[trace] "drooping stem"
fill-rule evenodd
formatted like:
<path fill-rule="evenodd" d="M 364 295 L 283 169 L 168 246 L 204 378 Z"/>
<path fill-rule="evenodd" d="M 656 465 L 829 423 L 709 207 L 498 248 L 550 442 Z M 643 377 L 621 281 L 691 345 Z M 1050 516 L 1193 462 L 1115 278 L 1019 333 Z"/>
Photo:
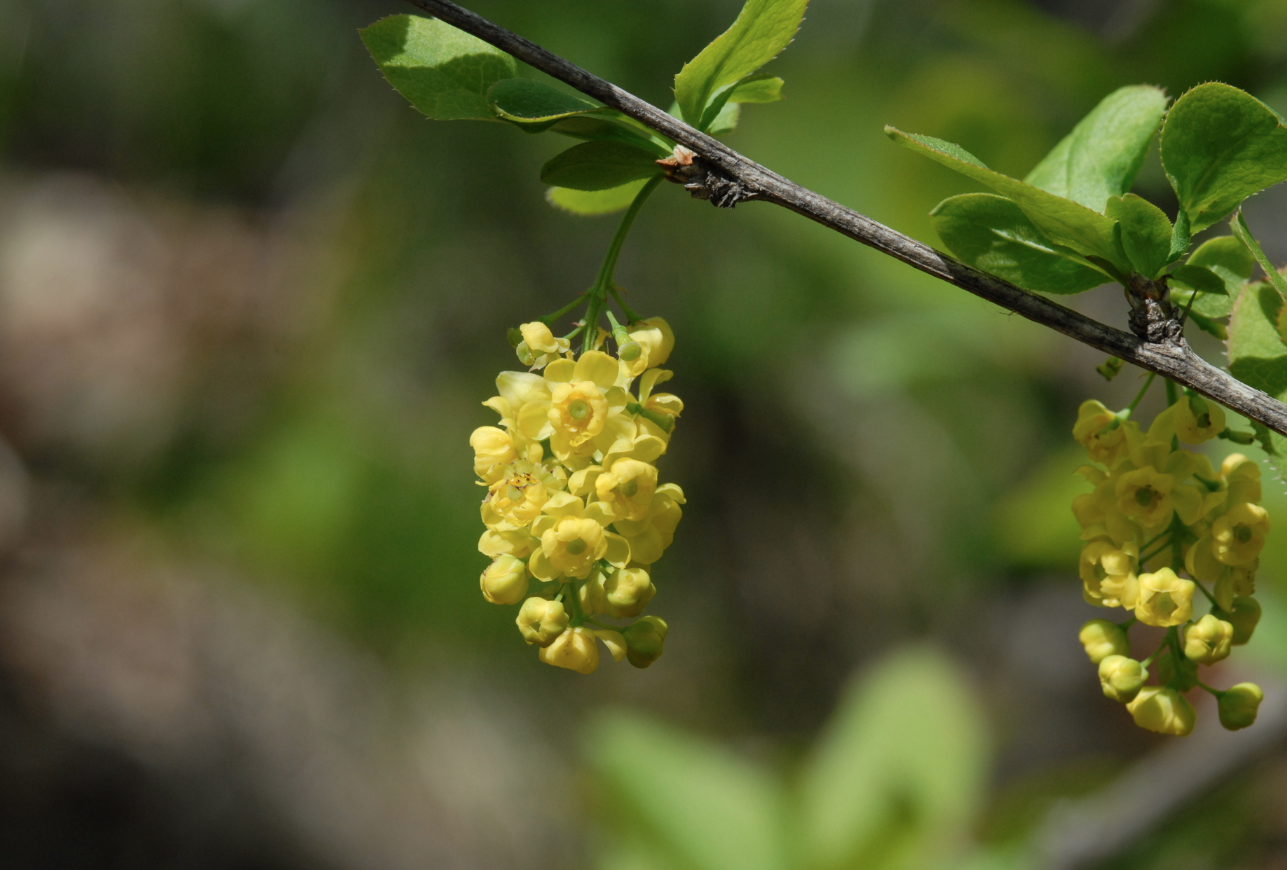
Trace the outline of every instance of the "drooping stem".
<path fill-rule="evenodd" d="M 1156 373 L 1150 373 L 1142 387 L 1134 399 L 1125 410 L 1125 416 L 1128 417 L 1133 413 L 1144 397 L 1156 377 Z"/>
<path fill-rule="evenodd" d="M 599 316 L 609 291 L 614 290 L 613 279 L 616 265 L 624 242 L 635 219 L 648 197 L 665 178 L 661 174 L 650 179 L 635 197 L 622 219 L 610 243 L 595 282 L 589 292 L 589 300 L 585 321 L 586 330 L 583 338 L 582 349 L 583 353 L 593 349 L 597 338 Z"/>

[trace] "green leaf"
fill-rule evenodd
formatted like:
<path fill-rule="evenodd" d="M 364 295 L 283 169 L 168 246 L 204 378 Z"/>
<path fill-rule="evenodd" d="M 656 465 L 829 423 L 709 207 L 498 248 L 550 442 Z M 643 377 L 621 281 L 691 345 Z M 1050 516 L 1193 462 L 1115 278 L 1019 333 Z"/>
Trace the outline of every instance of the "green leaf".
<path fill-rule="evenodd" d="M 622 712 L 602 715 L 591 728 L 588 756 L 610 806 L 620 818 L 612 829 L 640 828 L 651 846 L 670 853 L 666 866 L 706 870 L 781 870 L 784 866 L 784 809 L 779 785 L 766 770 L 726 752 L 719 746 L 675 731 L 642 718 Z"/>
<path fill-rule="evenodd" d="M 1122 247 L 1117 222 L 1084 206 L 989 169 L 977 158 L 958 146 L 927 136 L 906 134 L 888 125 L 884 131 L 897 143 L 920 153 L 990 187 L 1016 203 L 1043 235 L 1056 244 L 1067 247 L 1086 257 L 1099 257 L 1122 272 L 1131 272 L 1131 264 Z"/>
<path fill-rule="evenodd" d="M 489 88 L 498 81 L 516 77 L 516 62 L 510 55 L 439 20 L 407 15 L 395 15 L 383 19 L 360 31 L 363 42 L 390 84 L 424 114 L 436 120 L 497 120 L 485 96 Z"/>
<path fill-rule="evenodd" d="M 1234 236 L 1224 236 L 1211 239 L 1199 246 L 1187 260 L 1187 264 L 1209 268 L 1225 280 L 1227 292 L 1232 296 L 1236 295 L 1242 284 L 1249 280 L 1254 270 L 1255 262 L 1254 256 L 1242 242 Z"/>
<path fill-rule="evenodd" d="M 540 178 L 545 184 L 585 191 L 599 191 L 617 187 L 631 181 L 660 173 L 661 169 L 656 163 L 657 155 L 651 150 L 631 143 L 605 140 L 586 142 L 576 145 L 552 158 L 542 168 Z"/>
<path fill-rule="evenodd" d="M 1248 250 L 1282 298 L 1287 299 L 1287 281 L 1278 270 L 1269 260 L 1250 231 L 1240 209 L 1231 221 L 1231 227 L 1235 236 Z"/>
<path fill-rule="evenodd" d="M 595 104 L 541 82 L 529 79 L 512 78 L 496 82 L 487 92 L 487 97 L 496 115 L 519 124 L 546 124 L 572 115 L 613 111 L 605 107 Z"/>
<path fill-rule="evenodd" d="M 1287 132 L 1275 111 L 1239 89 L 1223 83 L 1213 82 L 1194 87 L 1178 99 L 1168 114 L 1161 135 L 1161 157 L 1165 170 L 1195 233 L 1221 220 L 1252 194 L 1287 179 Z"/>
<path fill-rule="evenodd" d="M 726 134 L 736 128 L 740 115 L 740 105 L 730 102 L 723 106 L 716 116 L 710 120 L 706 127 L 707 132 L 714 137 Z"/>
<path fill-rule="evenodd" d="M 1208 267 L 1193 265 L 1191 262 L 1173 271 L 1168 279 L 1171 289 L 1171 299 L 1181 306 L 1181 310 L 1189 306 L 1189 301 L 1195 291 L 1198 294 L 1190 309 L 1191 313 L 1195 313 L 1205 318 L 1217 318 L 1229 316 L 1232 310 L 1234 297 L 1228 295 L 1225 281 Z"/>
<path fill-rule="evenodd" d="M 782 93 L 784 82 L 781 78 L 766 74 L 760 74 L 745 77 L 732 87 L 728 102 L 733 103 L 767 103 L 779 101 L 783 98 Z"/>
<path fill-rule="evenodd" d="M 646 183 L 648 179 L 641 179 L 627 184 L 605 190 L 591 191 L 574 190 L 561 187 L 551 187 L 546 192 L 547 201 L 556 208 L 583 216 L 597 216 L 621 211 L 627 208 Z"/>
<path fill-rule="evenodd" d="M 1155 205 L 1134 194 L 1128 193 L 1121 197 L 1114 196 L 1108 199 L 1105 214 L 1119 222 L 1123 248 L 1137 272 L 1150 279 L 1158 275 L 1166 266 L 1170 258 L 1173 228 L 1165 213 Z"/>
<path fill-rule="evenodd" d="M 1287 347 L 1280 338 L 1278 326 L 1283 299 L 1267 281 L 1245 285 L 1235 302 L 1230 320 L 1227 349 L 1230 373 L 1248 385 L 1282 401 L 1287 398 Z M 1287 476 L 1287 439 L 1276 433 L 1268 432 L 1271 450 L 1267 448 L 1270 462 L 1282 476 Z"/>
<path fill-rule="evenodd" d="M 954 196 L 939 204 L 930 215 L 935 229 L 947 248 L 965 263 L 1029 290 L 1061 294 L 1078 293 L 1107 283 L 1107 277 L 1068 249 L 1055 245 L 1041 233 L 1014 202 L 998 195 L 978 193 Z"/>
<path fill-rule="evenodd" d="M 982 804 L 985 791 L 987 744 L 981 714 L 966 686 L 966 680 L 945 656 L 925 648 L 896 653 L 847 692 L 832 722 L 804 768 L 800 784 L 800 814 L 798 820 L 803 866 L 832 868 L 935 867 L 946 851 L 961 844 Z"/>
<path fill-rule="evenodd" d="M 1156 87 L 1141 85 L 1123 87 L 1104 98 L 1024 179 L 1027 183 L 1103 213 L 1109 197 L 1120 196 L 1130 190 L 1164 114 L 1167 101 L 1164 92 Z"/>
<path fill-rule="evenodd" d="M 802 20 L 808 0 L 747 0 L 731 27 L 708 45 L 682 68 L 675 80 L 675 94 L 685 119 L 691 124 L 699 124 L 712 97 L 719 89 L 732 84 L 755 72 L 775 57 L 791 42 Z"/>

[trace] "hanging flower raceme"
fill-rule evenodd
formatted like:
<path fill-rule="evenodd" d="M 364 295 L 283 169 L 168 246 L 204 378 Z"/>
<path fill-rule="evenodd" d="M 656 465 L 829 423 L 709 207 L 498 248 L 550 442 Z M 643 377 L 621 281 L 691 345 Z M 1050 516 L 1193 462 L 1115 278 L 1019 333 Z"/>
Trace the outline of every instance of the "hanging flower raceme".
<path fill-rule="evenodd" d="M 540 647 L 540 661 L 586 674 L 598 668 L 600 642 L 615 661 L 627 658 L 635 667 L 646 668 L 660 656 L 668 625 L 660 618 L 641 614 L 656 593 L 651 568 L 672 541 L 685 499 L 677 484 L 660 482 L 655 462 L 666 450 L 683 403 L 674 395 L 655 391 L 672 373 L 657 367 L 667 361 L 674 344 L 673 332 L 662 318 L 651 318 L 613 329 L 616 356 L 605 351 L 608 333 L 601 333 L 595 348 L 574 356 L 567 338 L 555 338 L 544 323 L 527 323 L 519 327 L 516 353 L 529 372 L 502 372 L 497 379 L 498 395 L 482 403 L 500 415 L 499 426 L 479 426 L 470 438 L 480 485 L 487 488 L 480 511 L 485 527 L 478 549 L 493 560 L 480 579 L 485 600 L 499 604 L 521 604 L 516 622 L 526 643 Z"/>
<path fill-rule="evenodd" d="M 1229 455 L 1217 472 L 1205 456 L 1180 448 L 1180 442 L 1197 445 L 1217 436 L 1229 437 L 1223 409 L 1192 393 L 1179 394 L 1144 432 L 1130 415 L 1148 387 L 1147 383 L 1129 410 L 1114 413 L 1095 400 L 1082 404 L 1072 433 L 1093 463 L 1077 470 L 1094 488 L 1072 502 L 1084 544 L 1079 567 L 1085 601 L 1096 606 L 1128 610 L 1126 620 L 1092 619 L 1081 628 L 1080 639 L 1099 676 L 1104 695 L 1125 705 L 1139 727 L 1181 737 L 1191 732 L 1197 714 L 1183 694 L 1199 686 L 1217 697 L 1221 723 L 1231 730 L 1253 724 L 1262 695 L 1259 688 L 1247 682 L 1222 692 L 1198 680 L 1198 665 L 1214 665 L 1250 639 L 1261 612 L 1254 598 L 1255 574 L 1269 525 L 1268 513 L 1260 506 L 1259 466 L 1240 454 Z M 1160 646 L 1143 660 L 1132 658 L 1128 629 L 1138 623 L 1167 630 Z M 1146 686 L 1152 666 L 1158 683 Z"/>

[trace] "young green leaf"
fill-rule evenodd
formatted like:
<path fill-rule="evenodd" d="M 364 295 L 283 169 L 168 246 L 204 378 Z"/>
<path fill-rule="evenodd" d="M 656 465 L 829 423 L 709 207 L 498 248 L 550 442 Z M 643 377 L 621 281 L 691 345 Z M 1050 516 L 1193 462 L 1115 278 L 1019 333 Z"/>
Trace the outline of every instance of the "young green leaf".
<path fill-rule="evenodd" d="M 991 187 L 999 193 L 1015 202 L 1042 234 L 1056 244 L 1069 248 L 1085 257 L 1098 257 L 1121 272 L 1130 272 L 1133 267 L 1122 246 L 1117 221 L 1079 204 L 989 169 L 976 157 L 958 146 L 927 136 L 907 134 L 888 126 L 884 130 L 894 141 Z"/>
<path fill-rule="evenodd" d="M 1168 276 L 1172 301 L 1180 306 L 1182 311 L 1187 307 L 1191 312 L 1207 318 L 1219 318 L 1229 316 L 1235 299 L 1227 293 L 1225 281 L 1210 269 L 1190 263 L 1178 268 Z M 1197 295 L 1190 308 L 1189 301 L 1195 291 Z"/>
<path fill-rule="evenodd" d="M 685 120 L 692 124 L 699 124 L 712 97 L 719 89 L 735 83 L 754 72 L 774 58 L 791 42 L 802 20 L 808 0 L 747 0 L 731 27 L 708 45 L 682 68 L 675 80 L 675 94 Z"/>
<path fill-rule="evenodd" d="M 740 118 L 740 105 L 729 102 L 722 107 L 718 114 L 709 120 L 705 127 L 708 133 L 713 136 L 725 135 L 735 129 Z"/>
<path fill-rule="evenodd" d="M 646 177 L 620 186 L 598 191 L 583 191 L 560 187 L 551 187 L 546 192 L 547 201 L 556 208 L 583 216 L 595 216 L 609 214 L 627 209 L 647 181 Z"/>
<path fill-rule="evenodd" d="M 732 87 L 728 99 L 729 103 L 766 103 L 775 102 L 783 99 L 782 90 L 785 83 L 781 78 L 766 74 L 759 74 L 745 77 Z"/>
<path fill-rule="evenodd" d="M 1160 208 L 1134 194 L 1128 193 L 1121 197 L 1113 196 L 1108 199 L 1105 210 L 1106 216 L 1119 222 L 1123 248 L 1138 273 L 1150 279 L 1158 275 L 1169 262 L 1173 229 L 1170 221 Z"/>
<path fill-rule="evenodd" d="M 1164 114 L 1167 102 L 1164 92 L 1156 87 L 1141 85 L 1123 87 L 1104 98 L 1024 179 L 1027 183 L 1102 213 L 1109 197 L 1120 196 L 1130 190 Z"/>
<path fill-rule="evenodd" d="M 1208 240 L 1197 248 L 1187 261 L 1188 265 L 1203 266 L 1221 276 L 1231 297 L 1236 295 L 1242 284 L 1249 280 L 1254 270 L 1255 258 L 1245 245 L 1234 236 L 1223 236 Z"/>
<path fill-rule="evenodd" d="M 1287 179 L 1287 129 L 1273 110 L 1240 89 L 1222 83 L 1214 82 L 1196 86 L 1178 99 L 1168 114 L 1161 135 L 1161 157 L 1166 172 L 1195 233 L 1221 220 L 1252 194 Z"/>
<path fill-rule="evenodd" d="M 514 78 L 496 82 L 488 89 L 487 98 L 497 116 L 516 123 L 536 125 L 552 123 L 556 120 L 578 114 L 612 112 L 605 107 L 595 104 L 536 80 Z"/>
<path fill-rule="evenodd" d="M 1029 290 L 1060 294 L 1078 293 L 1107 283 L 1109 278 L 1069 250 L 1056 245 L 1044 236 L 1013 201 L 994 194 L 975 193 L 952 197 L 939 204 L 930 215 L 936 232 L 949 250 L 965 263 Z"/>
<path fill-rule="evenodd" d="M 625 142 L 604 140 L 584 142 L 556 155 L 542 167 L 540 178 L 545 184 L 584 191 L 599 191 L 617 187 L 634 180 L 658 174 L 663 170 L 656 164 L 657 155 L 649 149 Z"/>
<path fill-rule="evenodd" d="M 723 747 L 678 732 L 634 715 L 622 712 L 599 716 L 589 735 L 588 756 L 608 806 L 617 811 L 622 834 L 641 836 L 669 859 L 663 866 L 696 870 L 781 870 L 786 864 L 783 801 L 780 786 L 766 769 L 728 753 Z"/>
<path fill-rule="evenodd" d="M 1287 348 L 1280 336 L 1278 326 L 1283 299 L 1267 281 L 1245 285 L 1235 302 L 1230 320 L 1227 349 L 1230 373 L 1248 385 L 1282 401 L 1287 399 Z M 1287 439 L 1276 433 L 1269 433 L 1272 450 L 1267 450 L 1270 461 L 1282 477 L 1287 471 Z"/>
<path fill-rule="evenodd" d="M 1287 280 L 1269 260 L 1250 231 L 1240 209 L 1234 216 L 1230 222 L 1234 235 L 1246 248 L 1260 266 L 1273 286 L 1283 298 L 1287 300 Z"/>
<path fill-rule="evenodd" d="M 407 15 L 395 15 L 383 19 L 360 31 L 363 42 L 390 84 L 424 114 L 436 120 L 497 120 L 485 96 L 495 82 L 516 77 L 516 62 L 510 55 L 439 20 Z"/>

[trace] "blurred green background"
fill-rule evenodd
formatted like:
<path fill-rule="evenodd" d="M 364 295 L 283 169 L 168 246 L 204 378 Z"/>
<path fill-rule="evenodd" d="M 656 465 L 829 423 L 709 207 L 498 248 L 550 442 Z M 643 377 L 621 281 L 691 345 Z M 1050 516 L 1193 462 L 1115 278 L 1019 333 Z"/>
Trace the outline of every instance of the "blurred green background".
<path fill-rule="evenodd" d="M 367 0 L 0 0 L 0 431 L 10 496 L 0 497 L 0 669 L 0 863 L 16 867 L 516 867 L 520 868 L 1275 867 L 1287 862 L 1287 713 L 1226 737 L 1208 708 L 1189 742 L 1154 740 L 1102 695 L 1075 632 L 1094 613 L 1079 597 L 1072 420 L 1085 397 L 1123 407 L 1140 383 L 1130 368 L 1109 385 L 1093 371 L 1103 357 L 779 209 L 755 203 L 720 212 L 665 185 L 642 212 L 617 272 L 634 308 L 668 318 L 677 336 L 672 387 L 687 406 L 661 470 L 689 495 L 674 547 L 657 567 L 654 611 L 671 624 L 665 657 L 646 672 L 607 663 L 589 678 L 540 665 L 504 609 L 484 603 L 469 432 L 494 420 L 482 405 L 499 370 L 517 368 L 504 331 L 559 307 L 591 282 L 616 220 L 576 218 L 547 207 L 537 169 L 569 141 L 485 123 L 429 123 L 386 85 L 357 38 L 357 28 L 409 8 Z M 1157 83 L 1174 96 L 1205 80 L 1229 81 L 1287 112 L 1287 3 L 1282 0 L 814 0 L 796 43 L 768 69 L 788 82 L 783 104 L 747 107 L 730 145 L 791 179 L 930 243 L 929 209 L 970 182 L 890 144 L 884 123 L 958 142 L 996 169 L 1020 177 L 1101 97 L 1122 84 Z M 736 16 L 737 0 L 475 0 L 471 8 L 658 105 L 669 105 L 672 74 Z M 1287 678 L 1287 620 L 1276 605 L 1287 566 L 1287 539 L 1274 534 L 1261 564 L 1267 623 L 1252 646 L 1212 674 L 1216 683 Z M 1248 203 L 1249 220 L 1272 258 L 1287 259 L 1287 197 L 1273 190 Z M 1120 327 L 1126 318 L 1120 292 L 1101 287 L 1070 304 Z M 1154 152 L 1136 189 L 1174 214 L 1174 201 Z M 1283 485 L 1264 487 L 1273 517 L 1287 517 Z M 1193 345 L 1219 364 L 1223 349 L 1198 333 Z"/>

